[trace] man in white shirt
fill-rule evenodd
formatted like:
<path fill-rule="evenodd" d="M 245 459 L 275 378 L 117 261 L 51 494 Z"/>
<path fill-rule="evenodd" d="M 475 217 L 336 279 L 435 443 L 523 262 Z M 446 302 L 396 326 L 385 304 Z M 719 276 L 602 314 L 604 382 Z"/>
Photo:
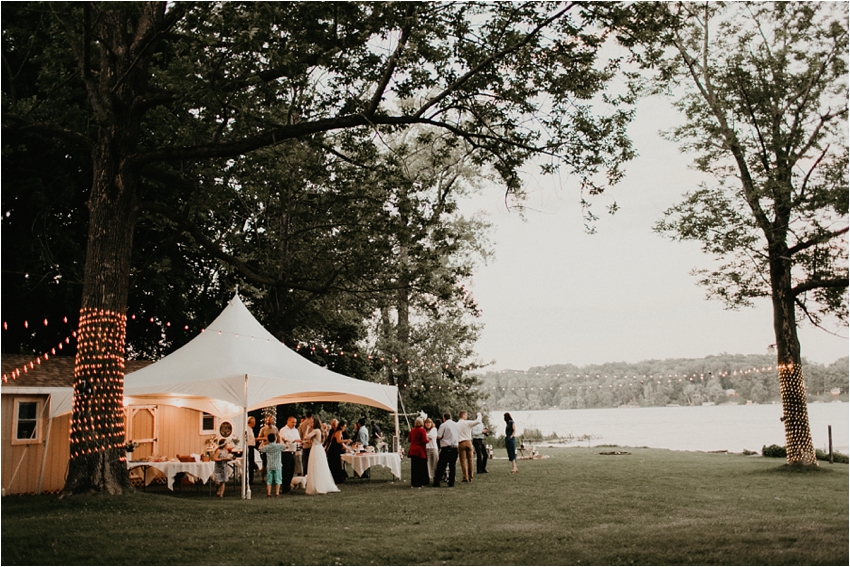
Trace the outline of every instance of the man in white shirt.
<path fill-rule="evenodd" d="M 467 420 L 467 411 L 460 411 L 457 424 L 458 440 L 458 453 L 460 460 L 463 477 L 463 482 L 471 482 L 473 478 L 472 457 L 473 453 L 472 434 L 473 427 L 482 422 L 482 414 L 479 412 L 476 420 Z"/>
<path fill-rule="evenodd" d="M 297 420 L 294 416 L 289 416 L 287 420 L 287 425 L 281 429 L 279 434 L 282 442 L 286 448 L 281 454 L 282 462 L 282 493 L 289 493 L 291 482 L 295 472 L 295 455 L 301 440 L 296 424 Z"/>
<path fill-rule="evenodd" d="M 438 488 L 440 485 L 440 481 L 445 471 L 447 466 L 449 471 L 448 486 L 453 487 L 455 482 L 456 464 L 458 453 L 458 439 L 457 424 L 451 418 L 451 414 L 447 411 L 443 416 L 444 419 L 438 431 L 438 438 L 440 445 L 440 455 L 434 477 L 433 486 Z"/>
<path fill-rule="evenodd" d="M 488 459 L 488 452 L 485 443 L 485 438 L 489 433 L 489 429 L 482 423 L 474 426 L 472 430 L 472 441 L 474 450 L 476 454 L 476 474 L 480 474 L 487 473 L 486 467 Z"/>

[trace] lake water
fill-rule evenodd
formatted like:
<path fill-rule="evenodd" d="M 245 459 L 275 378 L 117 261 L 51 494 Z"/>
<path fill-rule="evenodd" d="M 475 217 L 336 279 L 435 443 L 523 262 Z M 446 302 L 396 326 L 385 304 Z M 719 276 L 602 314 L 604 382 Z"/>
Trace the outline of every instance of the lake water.
<path fill-rule="evenodd" d="M 760 452 L 764 445 L 785 445 L 784 428 L 779 419 L 782 414 L 781 404 L 761 404 L 757 405 L 735 405 L 555 410 L 533 411 L 510 411 L 520 434 L 526 428 L 539 430 L 544 435 L 554 434 L 573 437 L 592 436 L 587 440 L 570 443 L 571 446 L 595 446 L 605 444 L 622 446 L 662 448 L 692 451 L 713 451 L 726 450 L 737 453 L 745 449 Z M 850 413 L 846 402 L 810 403 L 808 409 L 814 448 L 828 451 L 828 426 L 832 425 L 833 450 L 848 454 Z M 504 411 L 492 411 L 489 417 L 497 435 L 504 433 Z"/>

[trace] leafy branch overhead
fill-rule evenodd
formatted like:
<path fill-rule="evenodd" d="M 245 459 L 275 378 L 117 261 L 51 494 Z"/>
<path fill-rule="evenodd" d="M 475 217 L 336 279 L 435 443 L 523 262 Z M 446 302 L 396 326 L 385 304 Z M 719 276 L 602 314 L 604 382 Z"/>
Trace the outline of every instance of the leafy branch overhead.
<path fill-rule="evenodd" d="M 826 314 L 846 319 L 847 257 L 847 66 L 847 28 L 831 18 L 842 16 L 838 5 L 787 4 L 777 5 L 748 4 L 730 10 L 686 4 L 677 5 L 678 16 L 694 21 L 723 20 L 719 27 L 697 26 L 669 36 L 674 55 L 664 61 L 663 71 L 673 74 L 678 68 L 682 95 L 674 102 L 688 120 L 667 135 L 695 156 L 695 167 L 716 177 L 717 188 L 705 187 L 687 194 L 683 202 L 668 210 L 655 229 L 678 239 L 696 240 L 721 265 L 715 270 L 699 270 L 711 295 L 724 299 L 730 307 L 746 305 L 752 297 L 771 297 L 773 283 L 769 276 L 771 258 L 786 257 L 792 264 L 791 292 L 802 314 L 818 324 Z"/>

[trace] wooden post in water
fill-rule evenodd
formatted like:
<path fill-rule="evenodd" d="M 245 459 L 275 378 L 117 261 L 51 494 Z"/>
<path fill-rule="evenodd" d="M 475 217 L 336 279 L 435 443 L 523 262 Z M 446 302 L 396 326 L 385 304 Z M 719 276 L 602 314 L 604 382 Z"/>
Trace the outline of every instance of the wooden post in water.
<path fill-rule="evenodd" d="M 832 429 L 831 425 L 828 425 L 828 429 L 829 451 L 829 463 L 833 465 L 833 452 L 832 433 Z"/>

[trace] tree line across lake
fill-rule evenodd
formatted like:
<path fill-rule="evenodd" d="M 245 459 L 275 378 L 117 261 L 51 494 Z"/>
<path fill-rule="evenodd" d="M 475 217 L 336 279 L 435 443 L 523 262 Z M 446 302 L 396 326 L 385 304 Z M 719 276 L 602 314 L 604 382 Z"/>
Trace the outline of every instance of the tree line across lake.
<path fill-rule="evenodd" d="M 706 403 L 768 403 L 781 400 L 774 355 L 739 355 L 722 354 L 698 359 L 679 359 L 649 360 L 636 363 L 617 362 L 583 366 L 568 364 L 533 367 L 525 371 L 517 370 L 489 371 L 480 377 L 481 400 L 489 408 L 510 408 L 516 410 L 571 409 L 632 406 L 700 405 Z M 811 362 L 805 362 L 808 401 L 848 400 L 848 356 L 827 365 Z M 836 387 L 841 392 L 835 395 Z"/>

